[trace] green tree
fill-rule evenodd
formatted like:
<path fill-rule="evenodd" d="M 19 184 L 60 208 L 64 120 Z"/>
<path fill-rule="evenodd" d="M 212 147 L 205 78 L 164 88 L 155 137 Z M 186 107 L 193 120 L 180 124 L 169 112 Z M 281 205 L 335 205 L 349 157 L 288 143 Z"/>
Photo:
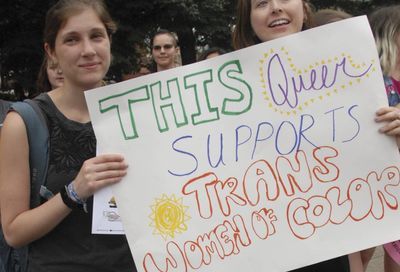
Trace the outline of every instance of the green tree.
<path fill-rule="evenodd" d="M 42 37 L 43 21 L 44 16 L 50 1 L 34 1 L 12 0 L 1 1 L 0 8 L 0 36 L 2 37 L 0 41 L 0 62 L 1 86 L 2 90 L 11 88 L 15 90 L 15 95 L 17 99 L 22 98 L 24 91 L 32 90 L 41 61 L 43 53 L 41 38 Z"/>
<path fill-rule="evenodd" d="M 109 6 L 115 16 L 126 31 L 124 37 L 129 36 L 132 42 L 147 46 L 154 32 L 159 28 L 164 28 L 177 33 L 179 38 L 183 64 L 187 64 L 196 61 L 196 46 L 202 46 L 209 44 L 230 49 L 230 32 L 233 22 L 233 1 L 225 0 L 157 0 L 150 1 L 146 0 L 135 1 L 131 3 L 123 0 L 117 0 L 110 2 Z"/>
<path fill-rule="evenodd" d="M 113 60 L 108 77 L 118 81 L 123 73 L 131 72 L 137 68 L 143 47 L 148 49 L 149 42 L 152 35 L 159 27 L 170 29 L 179 35 L 183 62 L 185 64 L 196 61 L 196 46 L 203 46 L 207 44 L 217 45 L 226 48 L 230 48 L 230 30 L 233 20 L 233 1 L 225 0 L 137 0 L 133 1 L 117 0 L 108 0 L 107 4 L 113 17 L 119 25 L 119 30 L 112 38 L 112 48 Z M 35 89 L 35 80 L 43 57 L 42 32 L 46 10 L 57 0 L 28 1 L 24 0 L 2 0 L 0 4 L 0 33 L 2 38 L 0 42 L 0 60 L 1 90 L 16 89 L 16 99 L 22 99 L 24 91 L 32 93 Z"/>
<path fill-rule="evenodd" d="M 134 71 L 138 66 L 141 56 L 149 52 L 149 42 L 152 35 L 158 28 L 166 28 L 177 33 L 179 37 L 183 64 L 188 64 L 196 61 L 196 49 L 208 45 L 221 47 L 229 50 L 231 46 L 231 30 L 234 24 L 234 12 L 236 1 L 232 0 L 137 0 L 133 1 L 119 0 L 106 0 L 111 14 L 119 26 L 119 30 L 112 38 L 112 47 L 113 61 L 108 75 L 109 79 L 120 80 L 121 74 Z M 46 10 L 57 0 L 28 1 L 24 0 L 1 0 L 0 5 L 0 61 L 1 91 L 16 89 L 16 99 L 22 99 L 24 92 L 33 92 L 38 71 L 43 55 L 42 32 Z M 332 7 L 340 8 L 354 15 L 366 14 L 379 6 L 393 4 L 398 4 L 398 0 L 382 0 L 360 1 L 338 0 L 310 0 L 317 9 Z"/>

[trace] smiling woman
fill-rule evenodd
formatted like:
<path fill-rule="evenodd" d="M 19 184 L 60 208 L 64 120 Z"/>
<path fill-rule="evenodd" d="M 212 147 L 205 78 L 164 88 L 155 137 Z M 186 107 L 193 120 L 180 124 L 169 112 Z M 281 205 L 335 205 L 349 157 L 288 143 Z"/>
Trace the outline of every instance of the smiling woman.
<path fill-rule="evenodd" d="M 233 44 L 235 49 L 240 49 L 257 44 L 299 32 L 312 26 L 313 15 L 308 0 L 238 0 L 236 16 L 237 20 L 233 35 Z M 355 253 L 350 255 L 351 271 L 348 259 L 346 255 L 338 258 L 326 261 L 295 270 L 296 272 L 333 271 L 331 272 L 361 271 L 354 260 Z M 396 119 L 400 114 L 400 110 L 394 107 L 385 107 L 378 110 L 376 114 L 375 121 L 383 124 L 380 132 L 396 137 L 400 137 L 400 123 Z M 337 68 L 342 66 L 342 70 L 347 76 L 348 74 L 345 69 L 345 60 Z M 269 82 L 273 82 L 274 73 L 269 76 Z M 288 102 L 285 99 L 281 101 Z"/>
<path fill-rule="evenodd" d="M 100 86 L 103 78 L 108 70 L 110 63 L 110 41 L 106 30 L 103 24 L 98 17 L 94 10 L 90 9 L 86 9 L 76 15 L 73 21 L 69 20 L 63 28 L 58 32 L 54 45 L 45 42 L 45 48 L 52 61 L 59 64 L 65 76 L 65 83 L 67 88 L 77 89 L 83 90 Z"/>
<path fill-rule="evenodd" d="M 263 41 L 267 41 L 301 31 L 305 17 L 304 14 L 304 7 L 303 2 L 299 0 L 295 1 L 284 1 L 286 0 L 278 1 L 252 0 L 250 19 L 251 26 L 256 36 Z M 266 24 L 269 27 L 265 27 Z"/>
<path fill-rule="evenodd" d="M 47 12 L 44 36 L 44 45 L 49 61 L 57 64 L 64 74 L 64 81 L 63 85 L 47 93 L 43 93 L 34 100 L 39 106 L 47 120 L 50 137 L 49 165 L 45 185 L 54 196 L 48 200 L 42 199 L 42 203 L 36 207 L 30 206 L 30 182 L 29 148 L 25 125 L 20 116 L 15 112 L 10 112 L 5 121 L 0 142 L 0 186 L 1 222 L 7 243 L 14 247 L 19 247 L 29 243 L 29 271 L 41 272 L 50 271 L 75 271 L 79 272 L 116 271 L 132 272 L 136 270 L 125 236 L 116 235 L 110 236 L 91 234 L 92 206 L 94 192 L 106 186 L 119 182 L 126 174 L 127 165 L 120 154 L 96 155 L 96 140 L 91 123 L 84 95 L 85 90 L 101 86 L 110 64 L 110 37 L 116 28 L 102 0 L 60 0 Z"/>
<path fill-rule="evenodd" d="M 298 32 L 311 27 L 313 18 L 311 8 L 307 0 L 239 0 L 237 7 L 237 23 L 233 33 L 233 45 L 235 49 L 241 49 L 256 44 Z"/>

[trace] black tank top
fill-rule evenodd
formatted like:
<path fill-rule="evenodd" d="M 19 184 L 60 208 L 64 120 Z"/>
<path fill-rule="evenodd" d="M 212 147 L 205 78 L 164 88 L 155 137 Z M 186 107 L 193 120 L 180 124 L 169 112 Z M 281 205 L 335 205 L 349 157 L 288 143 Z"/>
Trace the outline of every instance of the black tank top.
<path fill-rule="evenodd" d="M 88 214 L 81 211 L 72 211 L 58 226 L 45 236 L 29 245 L 29 272 L 64 272 L 68 271 L 79 272 L 98 272 L 105 271 L 131 272 L 136 270 L 125 235 L 98 235 L 91 234 L 93 200 L 91 197 L 88 201 Z M 96 146 L 96 141 L 91 123 L 84 124 L 67 119 L 56 107 L 48 95 L 44 93 L 35 98 L 47 119 L 50 135 L 50 147 L 49 168 L 46 181 L 47 188 L 55 194 L 59 192 L 61 188 L 72 181 L 79 171 L 84 161 L 95 156 Z"/>

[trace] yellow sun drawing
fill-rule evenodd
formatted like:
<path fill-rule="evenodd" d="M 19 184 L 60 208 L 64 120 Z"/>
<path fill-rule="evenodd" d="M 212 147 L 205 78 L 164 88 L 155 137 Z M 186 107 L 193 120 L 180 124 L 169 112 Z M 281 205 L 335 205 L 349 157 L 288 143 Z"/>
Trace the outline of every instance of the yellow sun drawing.
<path fill-rule="evenodd" d="M 155 202 L 153 206 L 151 206 L 152 212 L 150 216 L 151 221 L 150 226 L 154 228 L 153 234 L 157 235 L 161 235 L 164 240 L 169 239 L 167 237 L 174 238 L 177 233 L 181 233 L 187 230 L 186 222 L 191 218 L 187 213 L 188 207 L 183 205 L 183 201 L 182 198 L 176 198 L 174 194 L 169 198 L 167 195 L 163 194 L 161 198 L 156 198 Z"/>

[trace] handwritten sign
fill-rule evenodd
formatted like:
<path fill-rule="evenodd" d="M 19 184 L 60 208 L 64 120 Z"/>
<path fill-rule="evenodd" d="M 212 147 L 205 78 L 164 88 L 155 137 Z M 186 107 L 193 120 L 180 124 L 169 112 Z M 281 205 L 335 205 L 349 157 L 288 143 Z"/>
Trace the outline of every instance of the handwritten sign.
<path fill-rule="evenodd" d="M 247 48 L 213 59 L 85 92 L 98 142 L 104 152 L 123 154 L 129 163 L 129 172 L 126 178 L 114 188 L 125 231 L 139 271 L 285 271 L 400 238 L 400 231 L 395 227 L 400 218 L 399 208 L 400 182 L 398 151 L 394 140 L 378 132 L 380 125 L 374 122 L 375 110 L 388 104 L 373 38 L 365 17 L 357 17 Z"/>

